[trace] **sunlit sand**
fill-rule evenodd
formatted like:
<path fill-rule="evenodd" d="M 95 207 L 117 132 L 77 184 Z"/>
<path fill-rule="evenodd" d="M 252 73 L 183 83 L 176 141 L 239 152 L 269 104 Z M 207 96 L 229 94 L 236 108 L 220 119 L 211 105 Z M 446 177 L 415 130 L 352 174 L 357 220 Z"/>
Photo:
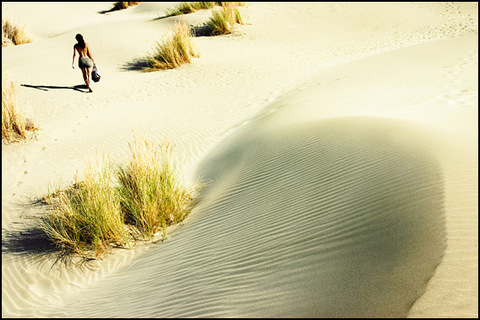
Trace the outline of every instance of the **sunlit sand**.
<path fill-rule="evenodd" d="M 478 3 L 247 3 L 239 8 L 244 24 L 236 26 L 231 35 L 192 38 L 200 54 L 192 62 L 175 69 L 145 73 L 127 67 L 147 55 L 178 20 L 197 27 L 210 18 L 208 9 L 173 17 L 163 17 L 175 2 L 145 3 L 123 10 L 106 13 L 112 2 L 69 3 L 2 3 L 2 17 L 24 25 L 34 42 L 2 48 L 2 76 L 19 84 L 19 104 L 39 128 L 35 138 L 2 146 L 2 317 L 478 317 Z M 37 202 L 52 186 L 69 186 L 88 162 L 105 154 L 120 161 L 128 152 L 128 142 L 138 132 L 159 143 L 167 136 L 176 146 L 176 159 L 186 179 L 201 178 L 205 184 L 189 217 L 161 242 L 113 251 L 103 259 L 91 262 L 92 269 L 56 264 L 48 239 L 36 227 L 35 222 L 47 209 Z M 87 94 L 80 70 L 70 68 L 76 33 L 81 33 L 89 44 L 102 77 Z"/>

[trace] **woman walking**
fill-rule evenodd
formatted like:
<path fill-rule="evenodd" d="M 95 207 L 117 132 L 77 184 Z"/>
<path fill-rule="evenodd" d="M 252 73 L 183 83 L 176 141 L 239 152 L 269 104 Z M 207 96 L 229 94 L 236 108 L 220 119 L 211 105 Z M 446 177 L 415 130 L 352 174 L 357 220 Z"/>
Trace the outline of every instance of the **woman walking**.
<path fill-rule="evenodd" d="M 86 84 L 89 90 L 89 92 L 93 92 L 90 86 L 91 69 L 95 64 L 94 60 L 88 45 L 84 40 L 81 34 L 76 35 L 77 44 L 74 45 L 74 51 L 73 55 L 72 68 L 74 69 L 75 58 L 78 51 L 79 57 L 78 66 L 82 71 L 83 77 Z"/>

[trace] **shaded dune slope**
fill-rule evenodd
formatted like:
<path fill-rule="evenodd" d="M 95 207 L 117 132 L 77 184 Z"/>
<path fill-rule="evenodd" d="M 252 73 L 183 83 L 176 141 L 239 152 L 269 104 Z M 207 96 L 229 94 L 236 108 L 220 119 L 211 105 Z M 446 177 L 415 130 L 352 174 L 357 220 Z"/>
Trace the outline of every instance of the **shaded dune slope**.
<path fill-rule="evenodd" d="M 87 298 L 75 306 L 76 311 L 85 316 L 238 316 L 242 317 L 259 316 L 405 316 L 413 302 L 421 295 L 441 258 L 446 243 L 443 216 L 443 182 L 439 166 L 434 157 L 425 152 L 423 144 L 404 137 L 418 136 L 416 131 L 401 121 L 367 117 L 350 117 L 325 120 L 273 130 L 267 126 L 246 126 L 215 149 L 198 171 L 207 180 L 214 181 L 204 191 L 194 214 L 182 228 L 181 236 L 174 235 L 158 249 L 141 258 L 126 272 L 121 272 L 92 290 Z"/>

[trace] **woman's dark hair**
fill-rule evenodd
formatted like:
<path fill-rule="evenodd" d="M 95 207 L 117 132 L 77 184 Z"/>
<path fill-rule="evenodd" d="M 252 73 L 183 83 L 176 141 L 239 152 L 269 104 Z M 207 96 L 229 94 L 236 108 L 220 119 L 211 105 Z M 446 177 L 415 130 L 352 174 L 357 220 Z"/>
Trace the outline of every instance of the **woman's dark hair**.
<path fill-rule="evenodd" d="M 81 47 L 85 47 L 85 42 L 82 35 L 81 34 L 77 34 L 75 37 L 78 42 L 79 43 Z"/>

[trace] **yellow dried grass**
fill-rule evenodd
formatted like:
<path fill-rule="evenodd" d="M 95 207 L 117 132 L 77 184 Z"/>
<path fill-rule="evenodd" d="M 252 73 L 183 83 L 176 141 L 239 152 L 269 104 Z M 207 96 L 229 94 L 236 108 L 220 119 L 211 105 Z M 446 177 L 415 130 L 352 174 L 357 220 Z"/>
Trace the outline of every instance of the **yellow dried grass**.
<path fill-rule="evenodd" d="M 192 40 L 192 32 L 185 22 L 177 22 L 174 27 L 171 33 L 167 34 L 161 43 L 157 42 L 157 46 L 154 53 L 149 59 L 149 67 L 144 71 L 152 71 L 170 69 L 176 68 L 187 63 L 191 63 L 192 59 L 200 56 L 199 55 L 197 49 Z"/>
<path fill-rule="evenodd" d="M 28 43 L 32 41 L 32 39 L 26 32 L 24 26 L 19 26 L 15 24 L 8 20 L 2 20 L 2 47 L 11 44 L 18 45 Z"/>
<path fill-rule="evenodd" d="M 36 128 L 32 121 L 25 117 L 19 108 L 18 104 L 18 85 L 10 80 L 10 83 L 4 82 L 2 88 L 2 139 L 8 143 L 23 140 L 27 138 L 27 131 L 36 131 Z"/>

